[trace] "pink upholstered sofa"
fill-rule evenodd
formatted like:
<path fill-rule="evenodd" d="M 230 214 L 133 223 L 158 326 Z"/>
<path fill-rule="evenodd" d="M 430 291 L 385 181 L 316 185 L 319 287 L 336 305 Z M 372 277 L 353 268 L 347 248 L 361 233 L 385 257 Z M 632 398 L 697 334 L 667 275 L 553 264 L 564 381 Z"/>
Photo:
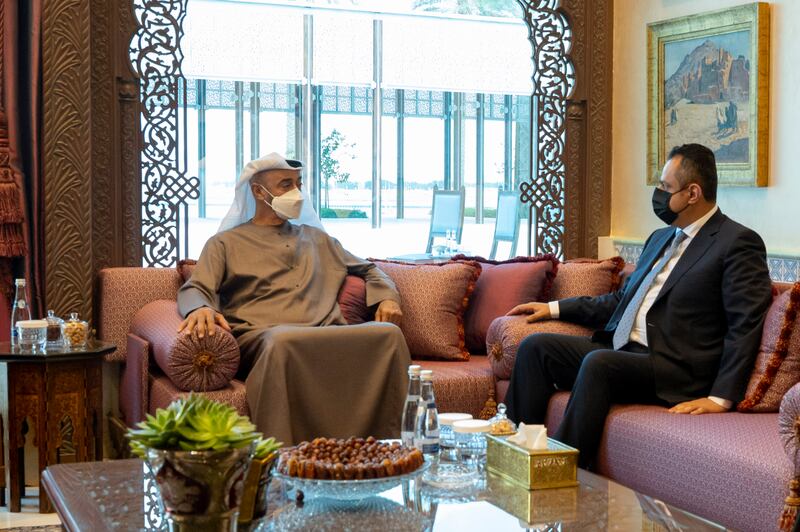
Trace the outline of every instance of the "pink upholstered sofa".
<path fill-rule="evenodd" d="M 730 413 L 695 416 L 670 414 L 666 408 L 641 405 L 614 406 L 608 419 L 599 454 L 599 473 L 629 487 L 736 530 L 755 531 L 776 530 L 788 483 L 793 473 L 794 442 L 784 450 L 783 436 L 789 438 L 794 421 L 800 413 L 800 383 L 784 396 L 784 404 L 792 396 L 791 411 L 779 413 Z M 555 332 L 589 335 L 591 331 L 581 326 L 554 321 L 528 324 L 520 317 L 504 317 L 494 321 L 487 339 L 490 359 L 497 380 L 497 396 L 504 398 L 519 342 L 528 335 L 540 332 Z M 546 422 L 549 432 L 554 432 L 560 423 L 569 397 L 568 392 L 557 392 L 550 401 Z M 779 294 L 792 288 L 792 284 L 774 283 L 774 291 Z M 780 327 L 780 321 L 768 320 L 766 327 Z M 626 274 L 633 268 L 627 265 Z"/>
<path fill-rule="evenodd" d="M 794 457 L 794 439 L 788 443 L 786 452 L 780 435 L 778 413 L 743 414 L 738 412 L 698 416 L 671 415 L 661 407 L 632 405 L 614 407 L 608 420 L 600 453 L 600 473 L 635 489 L 737 530 L 775 530 L 793 466 L 786 453 Z M 183 372 L 210 375 L 215 367 L 236 363 L 230 356 L 232 336 L 220 333 L 215 345 L 184 349 L 177 367 L 170 367 L 175 346 L 175 327 L 179 320 L 174 301 L 183 277 L 174 269 L 114 268 L 100 271 L 101 310 L 98 327 L 100 337 L 119 345 L 111 360 L 121 363 L 120 408 L 126 424 L 131 424 L 185 392 L 169 377 Z M 521 317 L 502 317 L 492 322 L 487 339 L 487 356 L 472 356 L 469 361 L 420 361 L 423 366 L 434 370 L 436 399 L 441 411 L 466 411 L 476 416 L 485 413 L 504 398 L 519 341 L 534 332 L 562 332 L 587 335 L 590 331 L 575 325 L 551 322 L 528 325 Z M 584 266 L 561 266 L 549 296 L 553 299 L 606 292 L 619 284 L 619 268 L 611 265 L 612 286 L 601 277 L 576 273 Z M 231 377 L 225 385 L 207 393 L 232 404 L 247 413 L 243 382 Z M 800 414 L 800 384 L 787 393 L 783 403 L 792 400 L 781 419 L 785 440 L 789 442 L 795 418 Z M 552 398 L 546 423 L 551 434 L 558 427 L 569 395 L 561 391 Z M 792 285 L 775 284 L 777 291 L 785 290 Z M 228 353 L 217 358 L 209 349 Z M 225 378 L 218 373 L 208 379 Z"/>
<path fill-rule="evenodd" d="M 243 381 L 233 378 L 238 362 L 238 349 L 232 336 L 218 328 L 215 338 L 179 340 L 176 331 L 179 320 L 175 300 L 183 279 L 175 268 L 111 268 L 102 270 L 99 275 L 101 309 L 99 317 L 98 334 L 102 339 L 116 343 L 119 348 L 108 360 L 120 363 L 119 405 L 125 424 L 132 425 L 191 389 L 185 385 L 207 380 L 207 393 L 213 398 L 228 402 L 244 413 L 248 412 Z M 490 409 L 495 403 L 495 380 L 486 356 L 472 356 L 470 360 L 457 362 L 426 360 L 417 362 L 425 368 L 434 370 L 434 383 L 438 406 L 443 411 L 463 411 L 479 416 L 487 403 Z"/>

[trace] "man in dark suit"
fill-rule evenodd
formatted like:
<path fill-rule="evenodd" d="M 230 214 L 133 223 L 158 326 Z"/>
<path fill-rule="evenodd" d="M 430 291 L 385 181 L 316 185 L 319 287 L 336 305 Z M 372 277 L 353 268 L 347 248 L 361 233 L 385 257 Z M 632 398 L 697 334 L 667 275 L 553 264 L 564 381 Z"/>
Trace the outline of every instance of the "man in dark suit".
<path fill-rule="evenodd" d="M 689 144 L 672 149 L 652 201 L 655 214 L 670 226 L 653 232 L 647 240 L 636 267 L 619 291 L 596 297 L 578 297 L 550 303 L 529 303 L 516 307 L 508 314 L 527 314 L 529 323 L 544 319 L 560 319 L 602 329 L 589 338 L 551 334 L 533 334 L 520 344 L 506 400 L 510 417 L 517 422 L 544 423 L 549 398 L 556 389 L 573 390 L 561 424 L 553 437 L 579 449 L 581 467 L 593 467 L 609 408 L 614 403 L 645 403 L 671 406 L 670 412 L 696 414 L 725 412 L 742 399 L 757 355 L 764 319 L 771 300 L 771 286 L 764 244 L 758 234 L 723 215 L 716 204 L 717 174 L 713 152 L 701 145 Z"/>

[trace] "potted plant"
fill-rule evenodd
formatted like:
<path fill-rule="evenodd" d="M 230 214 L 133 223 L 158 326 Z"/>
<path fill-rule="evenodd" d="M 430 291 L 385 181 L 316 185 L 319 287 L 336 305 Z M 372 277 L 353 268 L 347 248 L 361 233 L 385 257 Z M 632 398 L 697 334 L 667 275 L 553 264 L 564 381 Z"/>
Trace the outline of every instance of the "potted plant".
<path fill-rule="evenodd" d="M 256 448 L 261 440 L 261 435 L 247 417 L 239 415 L 231 406 L 211 400 L 201 395 L 191 394 L 187 397 L 174 401 L 165 409 L 160 409 L 128 432 L 131 450 L 149 464 L 158 485 L 171 530 L 214 531 L 235 530 L 246 471 Z M 261 447 L 270 447 L 262 442 Z"/>

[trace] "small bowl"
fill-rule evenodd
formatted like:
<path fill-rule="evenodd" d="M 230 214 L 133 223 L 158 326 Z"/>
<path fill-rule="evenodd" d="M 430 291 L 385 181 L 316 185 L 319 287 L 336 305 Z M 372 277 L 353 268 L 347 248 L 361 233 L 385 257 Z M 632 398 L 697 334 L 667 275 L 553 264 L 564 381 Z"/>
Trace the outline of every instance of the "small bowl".
<path fill-rule="evenodd" d="M 47 339 L 47 320 L 23 320 L 16 323 L 17 333 L 17 342 L 21 350 L 26 351 L 44 351 Z"/>

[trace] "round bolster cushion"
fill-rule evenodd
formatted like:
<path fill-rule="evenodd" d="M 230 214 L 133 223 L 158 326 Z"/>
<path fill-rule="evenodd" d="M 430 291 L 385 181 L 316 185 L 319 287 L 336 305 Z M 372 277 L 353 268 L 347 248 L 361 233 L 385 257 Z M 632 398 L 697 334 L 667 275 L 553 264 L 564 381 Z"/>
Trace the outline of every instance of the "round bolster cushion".
<path fill-rule="evenodd" d="M 240 361 L 239 346 L 232 335 L 218 326 L 213 336 L 207 334 L 200 339 L 194 331 L 191 335 L 176 332 L 182 320 L 177 309 L 177 302 L 173 300 L 157 300 L 147 304 L 135 314 L 129 331 L 149 341 L 155 362 L 177 387 L 184 391 L 210 391 L 220 389 L 229 384 L 236 374 Z"/>
<path fill-rule="evenodd" d="M 514 366 L 518 348 L 521 342 L 528 336 L 539 333 L 550 333 L 580 336 L 590 336 L 593 332 L 585 327 L 575 324 L 558 320 L 545 320 L 533 323 L 527 323 L 527 315 L 502 316 L 492 321 L 487 333 L 487 355 L 495 376 L 502 381 L 510 378 Z"/>
<path fill-rule="evenodd" d="M 786 453 L 789 458 L 794 464 L 795 470 L 800 469 L 800 443 L 798 440 L 798 428 L 794 425 L 800 422 L 800 383 L 797 383 L 785 393 L 781 402 L 778 419 L 779 431 L 784 447 Z"/>

